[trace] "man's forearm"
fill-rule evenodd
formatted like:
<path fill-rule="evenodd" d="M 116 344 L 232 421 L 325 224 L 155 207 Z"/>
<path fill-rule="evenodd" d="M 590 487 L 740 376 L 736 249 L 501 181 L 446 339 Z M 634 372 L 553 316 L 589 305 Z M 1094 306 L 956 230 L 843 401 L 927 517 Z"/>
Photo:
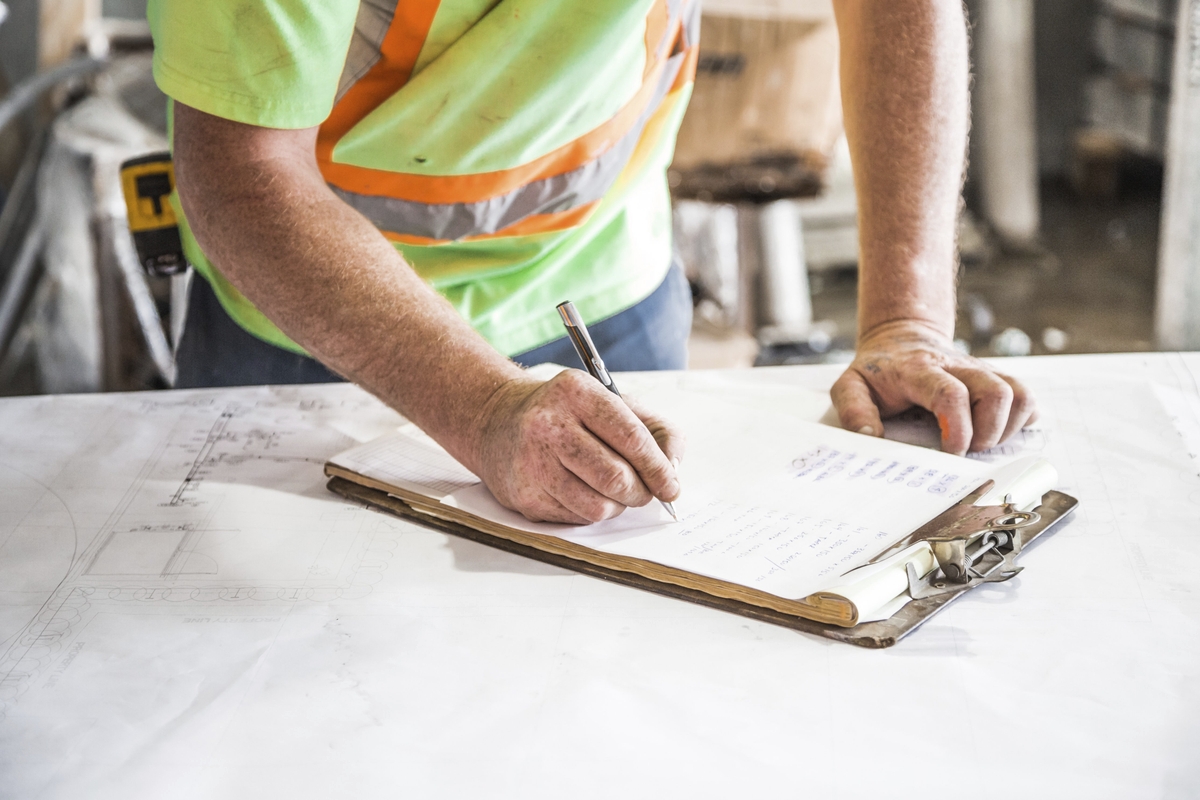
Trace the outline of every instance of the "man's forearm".
<path fill-rule="evenodd" d="M 991 448 L 1036 416 L 1033 399 L 1019 381 L 997 373 L 988 365 L 956 351 L 952 344 L 956 306 L 956 225 L 964 166 L 968 120 L 968 64 L 966 26 L 960 0 L 834 0 L 842 48 L 841 67 L 847 137 L 851 148 L 859 204 L 860 254 L 858 343 L 855 359 L 831 391 L 842 423 L 852 430 L 881 435 L 882 418 L 917 404 L 935 413 L 941 428 L 943 449 L 955 453 Z"/>
<path fill-rule="evenodd" d="M 956 223 L 963 176 L 968 120 L 968 59 L 965 21 L 959 0 L 838 0 L 835 4 L 841 40 L 842 89 L 846 129 L 854 166 L 860 214 L 860 276 L 859 331 L 861 336 L 887 323 L 902 320 L 922 322 L 948 337 L 953 335 L 955 313 Z"/>
<path fill-rule="evenodd" d="M 262 128 L 228 121 L 176 104 L 174 140 L 177 184 L 184 208 L 201 247 L 226 277 L 287 334 L 330 367 L 357 382 L 414 421 L 482 480 L 502 504 L 535 520 L 581 524 L 609 518 L 657 497 L 670 502 L 680 494 L 673 464 L 682 455 L 682 440 L 669 424 L 644 409 L 635 411 L 582 372 L 569 370 L 546 382 L 535 380 L 485 342 L 446 301 L 429 288 L 373 226 L 328 190 L 314 160 L 315 129 L 292 131 Z"/>
<path fill-rule="evenodd" d="M 475 468 L 473 443 L 479 440 L 480 412 L 501 385 L 522 373 L 474 332 L 445 300 L 429 288 L 367 220 L 336 198 L 310 166 L 312 146 L 298 136 L 296 153 L 251 149 L 223 138 L 245 134 L 237 125 L 177 106 L 176 159 L 181 196 L 190 224 L 210 259 L 284 332 L 333 369 L 359 383 L 430 432 L 469 467 Z"/>

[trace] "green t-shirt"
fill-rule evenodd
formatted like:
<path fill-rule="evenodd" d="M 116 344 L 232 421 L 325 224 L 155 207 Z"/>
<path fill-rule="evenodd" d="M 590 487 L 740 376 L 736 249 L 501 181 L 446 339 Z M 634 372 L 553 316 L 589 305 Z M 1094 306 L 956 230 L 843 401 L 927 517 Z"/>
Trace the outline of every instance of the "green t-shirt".
<path fill-rule="evenodd" d="M 416 0 L 409 2 L 322 0 L 150 0 L 149 16 L 155 42 L 154 74 L 160 88 L 174 100 L 222 118 L 278 129 L 322 126 L 317 158 L 333 191 L 372 220 L 421 275 L 500 351 L 514 355 L 562 336 L 555 304 L 571 298 L 589 322 L 610 316 L 646 297 L 662 280 L 670 262 L 671 224 L 665 173 L 689 93 L 695 31 L 680 0 Z M 212 285 L 228 312 L 247 330 L 276 345 L 300 350 L 219 274 L 197 245 L 176 202 L 187 256 Z"/>

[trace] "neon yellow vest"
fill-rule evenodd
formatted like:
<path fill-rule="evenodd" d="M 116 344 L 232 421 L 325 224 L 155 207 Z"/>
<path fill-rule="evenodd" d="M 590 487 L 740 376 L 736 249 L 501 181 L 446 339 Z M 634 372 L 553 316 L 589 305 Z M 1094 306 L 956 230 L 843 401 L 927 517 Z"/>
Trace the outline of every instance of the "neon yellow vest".
<path fill-rule="evenodd" d="M 571 298 L 590 322 L 611 315 L 644 298 L 660 283 L 670 262 L 670 206 L 664 178 L 695 70 L 699 0 L 415 0 L 366 0 L 352 5 L 357 12 L 336 83 L 306 60 L 318 49 L 338 48 L 335 20 L 322 0 L 271 0 L 259 17 L 232 24 L 211 8 L 228 0 L 153 0 L 149 14 L 156 41 L 155 79 L 172 98 L 220 116 L 276 127 L 304 127 L 320 109 L 329 109 L 320 126 L 316 158 L 332 191 L 371 220 L 417 270 L 501 351 L 515 355 L 563 335 L 554 305 Z M 283 46 L 290 40 L 295 79 L 311 83 L 296 119 L 276 119 L 271 96 L 254 97 L 264 30 Z M 211 282 L 226 309 L 245 329 L 274 344 L 299 350 L 210 264 L 183 223 L 185 248 L 192 263 Z M 308 45 L 302 24 L 315 17 L 323 24 L 318 45 Z M 214 50 L 248 62 L 211 64 Z M 213 99 L 233 86 L 242 95 Z"/>

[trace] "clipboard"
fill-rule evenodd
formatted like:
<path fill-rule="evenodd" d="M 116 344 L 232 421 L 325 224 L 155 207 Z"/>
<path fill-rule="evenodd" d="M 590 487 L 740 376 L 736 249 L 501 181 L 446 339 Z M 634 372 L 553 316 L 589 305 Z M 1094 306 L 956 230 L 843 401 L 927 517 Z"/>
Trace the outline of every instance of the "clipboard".
<path fill-rule="evenodd" d="M 1016 560 L 1033 541 L 1057 528 L 1079 504 L 1075 498 L 1055 490 L 1045 492 L 1035 507 L 1023 511 L 1006 498 L 999 504 L 975 505 L 991 494 L 995 483 L 990 480 L 876 558 L 923 540 L 930 544 L 938 564 L 928 575 L 919 576 L 910 563 L 907 568 L 908 592 L 913 599 L 887 619 L 841 627 L 774 610 L 548 552 L 454 522 L 418 512 L 401 499 L 385 491 L 333 475 L 327 485 L 331 491 L 346 498 L 421 525 L 511 553 L 609 581 L 853 645 L 875 649 L 891 647 L 962 596 L 981 585 L 1008 581 L 1024 569 Z"/>

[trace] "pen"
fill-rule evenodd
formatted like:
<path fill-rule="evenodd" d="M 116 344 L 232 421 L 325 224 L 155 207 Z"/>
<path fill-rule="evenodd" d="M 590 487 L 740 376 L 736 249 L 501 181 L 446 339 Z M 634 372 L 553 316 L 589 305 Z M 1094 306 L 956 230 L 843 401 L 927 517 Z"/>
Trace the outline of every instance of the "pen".
<path fill-rule="evenodd" d="M 620 398 L 621 394 L 617 388 L 591 338 L 586 326 L 572 302 L 564 300 L 557 308 L 572 342 L 587 371 L 611 392 Z M 663 507 L 677 522 L 679 519 L 672 503 L 660 500 Z"/>

